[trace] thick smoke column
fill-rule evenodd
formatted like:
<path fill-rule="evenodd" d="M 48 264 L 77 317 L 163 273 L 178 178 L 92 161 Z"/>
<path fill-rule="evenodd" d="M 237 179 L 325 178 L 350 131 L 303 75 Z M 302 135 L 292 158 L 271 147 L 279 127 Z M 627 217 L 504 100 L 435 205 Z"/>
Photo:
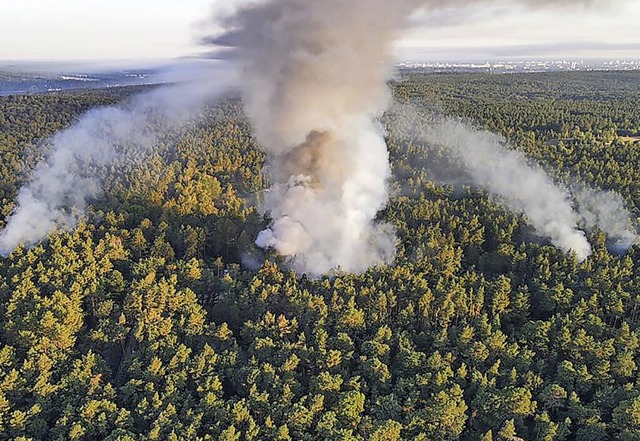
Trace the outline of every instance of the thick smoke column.
<path fill-rule="evenodd" d="M 243 99 L 258 140 L 269 156 L 269 172 L 272 183 L 263 207 L 273 217 L 273 225 L 260 233 L 256 243 L 263 248 L 272 247 L 282 255 L 290 257 L 297 271 L 320 274 L 337 267 L 347 271 L 361 271 L 372 265 L 391 261 L 394 254 L 394 237 L 389 227 L 375 222 L 376 213 L 386 204 L 390 167 L 382 130 L 377 121 L 389 103 L 389 92 L 385 82 L 392 76 L 392 45 L 415 11 L 425 7 L 433 9 L 494 3 L 492 1 L 434 0 L 273 0 L 253 3 L 237 12 L 223 24 L 228 30 L 219 36 L 208 39 L 209 43 L 230 48 L 230 53 L 243 74 Z M 566 233 L 552 231 L 563 227 L 543 220 L 550 233 L 566 247 L 576 247 L 580 257 L 587 256 L 589 248 L 580 232 L 571 229 Z M 549 0 L 531 0 L 522 2 L 530 6 L 554 4 Z"/>
<path fill-rule="evenodd" d="M 127 105 L 100 108 L 87 112 L 74 126 L 55 135 L 51 141 L 52 146 L 48 154 L 35 168 L 28 183 L 19 191 L 14 212 L 8 217 L 6 228 L 0 232 L 0 254 L 7 255 L 21 244 L 30 246 L 44 239 L 51 232 L 57 229 L 68 230 L 73 229 L 83 214 L 89 199 L 100 194 L 103 178 L 107 175 L 119 174 L 119 165 L 143 159 L 155 148 L 159 136 L 177 129 L 197 114 L 199 109 L 205 102 L 228 88 L 229 79 L 221 74 L 213 76 L 217 79 L 161 87 L 151 92 L 137 95 Z"/>
<path fill-rule="evenodd" d="M 387 181 L 390 176 L 390 167 L 382 129 L 377 121 L 389 103 L 390 93 L 385 83 L 392 73 L 391 44 L 412 8 L 408 4 L 378 0 L 342 1 L 279 0 L 260 4 L 238 12 L 227 24 L 232 30 L 212 42 L 233 47 L 232 55 L 243 71 L 243 99 L 258 140 L 270 157 L 268 168 L 272 185 L 265 197 L 265 208 L 274 220 L 273 225 L 260 233 L 256 243 L 262 247 L 272 247 L 283 256 L 290 256 L 297 271 L 318 275 L 338 267 L 345 271 L 358 272 L 376 264 L 390 262 L 394 257 L 395 237 L 388 226 L 374 223 L 374 218 L 387 201 Z"/>

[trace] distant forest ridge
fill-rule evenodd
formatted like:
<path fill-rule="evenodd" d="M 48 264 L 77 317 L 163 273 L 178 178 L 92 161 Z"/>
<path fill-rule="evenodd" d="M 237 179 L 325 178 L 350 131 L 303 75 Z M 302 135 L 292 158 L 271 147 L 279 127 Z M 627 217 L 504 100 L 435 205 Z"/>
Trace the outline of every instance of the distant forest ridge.
<path fill-rule="evenodd" d="M 27 73 L 4 70 L 0 67 L 0 96 L 54 92 L 82 89 L 98 89 L 138 85 L 156 84 L 159 80 L 156 72 L 152 70 L 142 71 L 122 71 L 102 73 Z"/>
<path fill-rule="evenodd" d="M 126 86 L 160 84 L 168 81 L 163 74 L 170 66 L 139 68 L 133 67 L 105 68 L 93 67 L 89 64 L 75 66 L 70 63 L 68 68 L 54 62 L 26 63 L 9 63 L 0 61 L 0 96 L 55 92 L 82 89 L 99 89 Z M 575 61 L 571 60 L 526 60 L 524 61 L 477 61 L 473 62 L 453 61 L 415 61 L 398 63 L 397 68 L 402 73 L 435 73 L 439 72 L 460 73 L 530 73 L 586 71 L 640 71 L 640 60 Z"/>

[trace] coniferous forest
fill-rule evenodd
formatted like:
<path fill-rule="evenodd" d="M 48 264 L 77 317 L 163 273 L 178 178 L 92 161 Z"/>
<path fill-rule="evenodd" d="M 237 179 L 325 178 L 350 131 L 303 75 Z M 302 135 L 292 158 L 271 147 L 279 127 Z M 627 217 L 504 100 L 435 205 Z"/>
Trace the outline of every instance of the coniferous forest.
<path fill-rule="evenodd" d="M 536 235 L 522 213 L 508 212 L 499 199 L 469 185 L 436 184 L 424 163 L 439 160 L 387 124 L 387 141 L 394 170 L 390 201 L 378 217 L 394 225 L 398 240 L 395 264 L 356 274 L 333 273 L 318 279 L 296 274 L 276 254 L 256 249 L 254 239 L 270 220 L 257 209 L 265 188 L 264 155 L 257 147 L 240 101 L 232 97 L 207 107 L 184 131 L 163 138 L 145 161 L 125 167 L 105 181 L 106 192 L 93 199 L 84 221 L 72 232 L 59 231 L 31 249 L 21 247 L 0 261 L 0 440 L 424 440 L 503 440 L 640 441 L 640 248 L 636 244 L 621 256 L 607 250 L 608 237 L 597 229 L 586 232 L 594 253 L 582 263 Z M 640 72 L 577 72 L 502 75 L 408 73 L 390 86 L 396 100 L 465 119 L 476 126 L 501 134 L 560 183 L 577 178 L 599 189 L 618 191 L 635 220 L 640 214 Z M 86 110 L 125 101 L 143 88 L 117 89 L 0 97 L 0 230 L 14 207 L 14 199 L 54 133 L 73 124 Z"/>

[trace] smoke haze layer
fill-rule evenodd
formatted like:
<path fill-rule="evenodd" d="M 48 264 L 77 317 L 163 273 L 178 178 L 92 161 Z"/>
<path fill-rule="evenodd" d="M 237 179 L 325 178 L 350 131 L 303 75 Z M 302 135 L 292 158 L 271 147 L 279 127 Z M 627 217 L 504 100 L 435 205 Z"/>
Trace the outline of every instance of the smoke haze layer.
<path fill-rule="evenodd" d="M 84 214 L 88 201 L 101 193 L 103 180 L 108 175 L 118 174 L 121 165 L 135 161 L 142 161 L 155 147 L 159 136 L 178 129 L 196 115 L 201 105 L 229 88 L 231 83 L 231 74 L 220 72 L 215 80 L 210 79 L 162 87 L 136 96 L 127 104 L 94 109 L 83 115 L 75 125 L 55 135 L 51 140 L 50 150 L 32 172 L 30 180 L 19 190 L 14 211 L 7 219 L 7 225 L 0 233 L 0 254 L 7 255 L 21 244 L 29 247 L 42 240 L 54 230 L 72 230 Z"/>

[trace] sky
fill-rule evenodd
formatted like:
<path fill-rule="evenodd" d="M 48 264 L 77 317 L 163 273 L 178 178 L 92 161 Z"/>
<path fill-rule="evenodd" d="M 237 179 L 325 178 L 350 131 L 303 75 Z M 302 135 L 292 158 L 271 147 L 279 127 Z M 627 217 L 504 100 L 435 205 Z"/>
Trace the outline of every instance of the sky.
<path fill-rule="evenodd" d="M 213 26 L 209 17 L 239 0 L 0 0 L 0 61 L 33 60 L 69 61 L 98 60 L 159 60 L 193 56 L 205 50 L 196 43 L 199 37 L 212 33 Z M 487 9 L 444 10 L 434 14 L 424 14 L 414 17 L 412 25 L 397 43 L 396 54 L 400 61 L 465 61 L 521 59 L 640 59 L 640 0 L 629 0 L 614 7 L 606 7 L 612 0 L 601 0 L 605 7 L 533 11 L 511 6 L 497 6 Z"/>

